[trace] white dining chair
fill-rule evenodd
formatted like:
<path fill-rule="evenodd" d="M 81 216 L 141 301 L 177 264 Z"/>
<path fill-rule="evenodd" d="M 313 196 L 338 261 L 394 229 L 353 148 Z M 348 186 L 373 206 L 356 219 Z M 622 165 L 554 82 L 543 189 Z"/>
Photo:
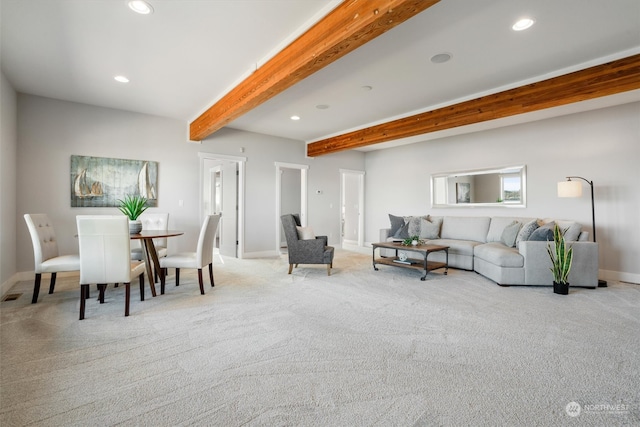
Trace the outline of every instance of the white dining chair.
<path fill-rule="evenodd" d="M 147 211 L 138 218 L 142 224 L 142 230 L 156 230 L 167 231 L 168 227 L 169 213 L 151 213 Z M 142 243 L 139 239 L 132 242 L 131 255 L 132 260 L 146 261 L 142 247 Z M 167 238 L 158 238 L 153 240 L 155 249 L 159 258 L 167 256 Z M 156 281 L 158 272 L 154 270 Z"/>
<path fill-rule="evenodd" d="M 52 223 L 46 214 L 25 214 L 24 218 L 31 236 L 34 253 L 35 275 L 33 296 L 32 297 L 32 304 L 37 303 L 40 288 L 42 273 L 51 273 L 49 290 L 49 294 L 53 293 L 55 288 L 56 276 L 57 272 L 65 272 L 78 271 L 80 268 L 80 262 L 79 255 L 75 254 L 67 255 L 59 255 L 59 253 L 55 231 Z"/>
<path fill-rule="evenodd" d="M 160 264 L 164 274 L 161 275 L 161 294 L 164 294 L 166 277 L 168 268 L 175 268 L 176 272 L 175 276 L 176 286 L 179 286 L 179 276 L 181 268 L 197 269 L 201 295 L 205 295 L 202 273 L 202 268 L 208 265 L 209 269 L 209 275 L 211 286 L 214 287 L 213 266 L 213 257 L 214 241 L 220 219 L 220 214 L 206 216 L 200 231 L 197 247 L 195 252 L 185 252 L 167 256 L 160 259 Z"/>
<path fill-rule="evenodd" d="M 104 293 L 108 283 L 125 283 L 125 316 L 129 316 L 130 300 L 130 284 L 132 278 L 139 277 L 141 300 L 144 293 L 144 272 L 146 267 L 144 262 L 132 261 L 130 257 L 130 240 L 128 218 L 122 215 L 78 215 L 76 218 L 77 224 L 80 254 L 80 285 L 81 289 L 80 312 L 80 320 L 85 319 L 85 306 L 90 284 L 97 284 L 100 291 L 100 303 L 104 303 Z"/>

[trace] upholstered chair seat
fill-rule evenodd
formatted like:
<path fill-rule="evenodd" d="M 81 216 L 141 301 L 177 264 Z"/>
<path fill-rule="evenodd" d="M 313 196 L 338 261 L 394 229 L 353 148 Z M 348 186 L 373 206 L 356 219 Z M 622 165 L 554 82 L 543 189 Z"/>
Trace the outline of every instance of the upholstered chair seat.
<path fill-rule="evenodd" d="M 78 271 L 80 268 L 80 262 L 79 255 L 75 254 L 67 255 L 59 255 L 56 235 L 52 223 L 46 214 L 25 214 L 24 218 L 31 236 L 34 252 L 35 276 L 32 300 L 33 305 L 37 302 L 40 288 L 42 274 L 47 273 L 51 274 L 49 290 L 49 294 L 53 293 L 55 288 L 56 276 L 58 272 L 67 272 Z"/>
<path fill-rule="evenodd" d="M 213 254 L 214 242 L 218 226 L 220 219 L 220 215 L 207 215 L 201 227 L 197 247 L 195 252 L 185 252 L 167 256 L 160 259 L 160 265 L 164 272 L 161 276 L 161 294 L 164 294 L 166 277 L 168 268 L 175 268 L 175 276 L 176 286 L 179 286 L 179 281 L 180 269 L 184 268 L 197 269 L 201 295 L 205 295 L 202 273 L 202 268 L 208 265 L 211 286 L 214 287 L 213 266 Z"/>

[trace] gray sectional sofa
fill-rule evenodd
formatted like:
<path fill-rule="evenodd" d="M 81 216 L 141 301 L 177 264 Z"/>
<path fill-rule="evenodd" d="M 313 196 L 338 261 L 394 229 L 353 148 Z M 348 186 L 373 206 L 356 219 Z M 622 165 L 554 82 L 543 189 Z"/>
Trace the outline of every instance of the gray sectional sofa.
<path fill-rule="evenodd" d="M 552 285 L 553 279 L 550 269 L 551 264 L 547 251 L 548 241 L 553 239 L 551 232 L 556 222 L 565 233 L 565 239 L 573 248 L 573 262 L 568 281 L 572 287 L 583 287 L 594 288 L 598 286 L 598 244 L 588 241 L 588 232 L 582 232 L 580 224 L 573 221 L 516 217 L 452 216 L 439 216 L 401 217 L 390 215 L 391 227 L 380 230 L 380 241 L 399 241 L 406 237 L 417 235 L 429 243 L 449 246 L 449 267 L 474 271 L 490 279 L 503 286 L 514 285 Z M 429 261 L 445 261 L 445 254 L 440 251 L 429 255 Z M 395 252 L 390 250 L 381 250 L 381 256 L 395 256 Z"/>

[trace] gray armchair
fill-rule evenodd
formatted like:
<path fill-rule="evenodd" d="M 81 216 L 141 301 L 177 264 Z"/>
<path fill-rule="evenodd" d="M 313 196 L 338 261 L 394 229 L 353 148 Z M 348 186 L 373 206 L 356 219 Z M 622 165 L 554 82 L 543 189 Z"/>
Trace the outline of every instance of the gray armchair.
<path fill-rule="evenodd" d="M 326 245 L 328 241 L 326 236 L 316 236 L 315 239 L 301 240 L 298 235 L 298 231 L 296 227 L 300 225 L 300 220 L 298 214 L 286 214 L 281 216 L 282 223 L 287 243 L 289 262 L 289 269 L 288 274 L 291 274 L 293 267 L 298 267 L 298 264 L 326 264 L 328 276 L 331 272 L 334 253 L 334 248 Z"/>

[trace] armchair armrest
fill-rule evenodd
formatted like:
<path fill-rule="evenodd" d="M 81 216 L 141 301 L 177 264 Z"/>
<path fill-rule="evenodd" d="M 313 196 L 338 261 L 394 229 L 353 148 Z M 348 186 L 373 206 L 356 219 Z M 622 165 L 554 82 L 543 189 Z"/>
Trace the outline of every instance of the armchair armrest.
<path fill-rule="evenodd" d="M 323 240 L 324 244 L 324 246 L 328 246 L 328 237 L 326 236 L 322 236 L 323 235 L 319 236 L 316 236 L 316 239 Z"/>

